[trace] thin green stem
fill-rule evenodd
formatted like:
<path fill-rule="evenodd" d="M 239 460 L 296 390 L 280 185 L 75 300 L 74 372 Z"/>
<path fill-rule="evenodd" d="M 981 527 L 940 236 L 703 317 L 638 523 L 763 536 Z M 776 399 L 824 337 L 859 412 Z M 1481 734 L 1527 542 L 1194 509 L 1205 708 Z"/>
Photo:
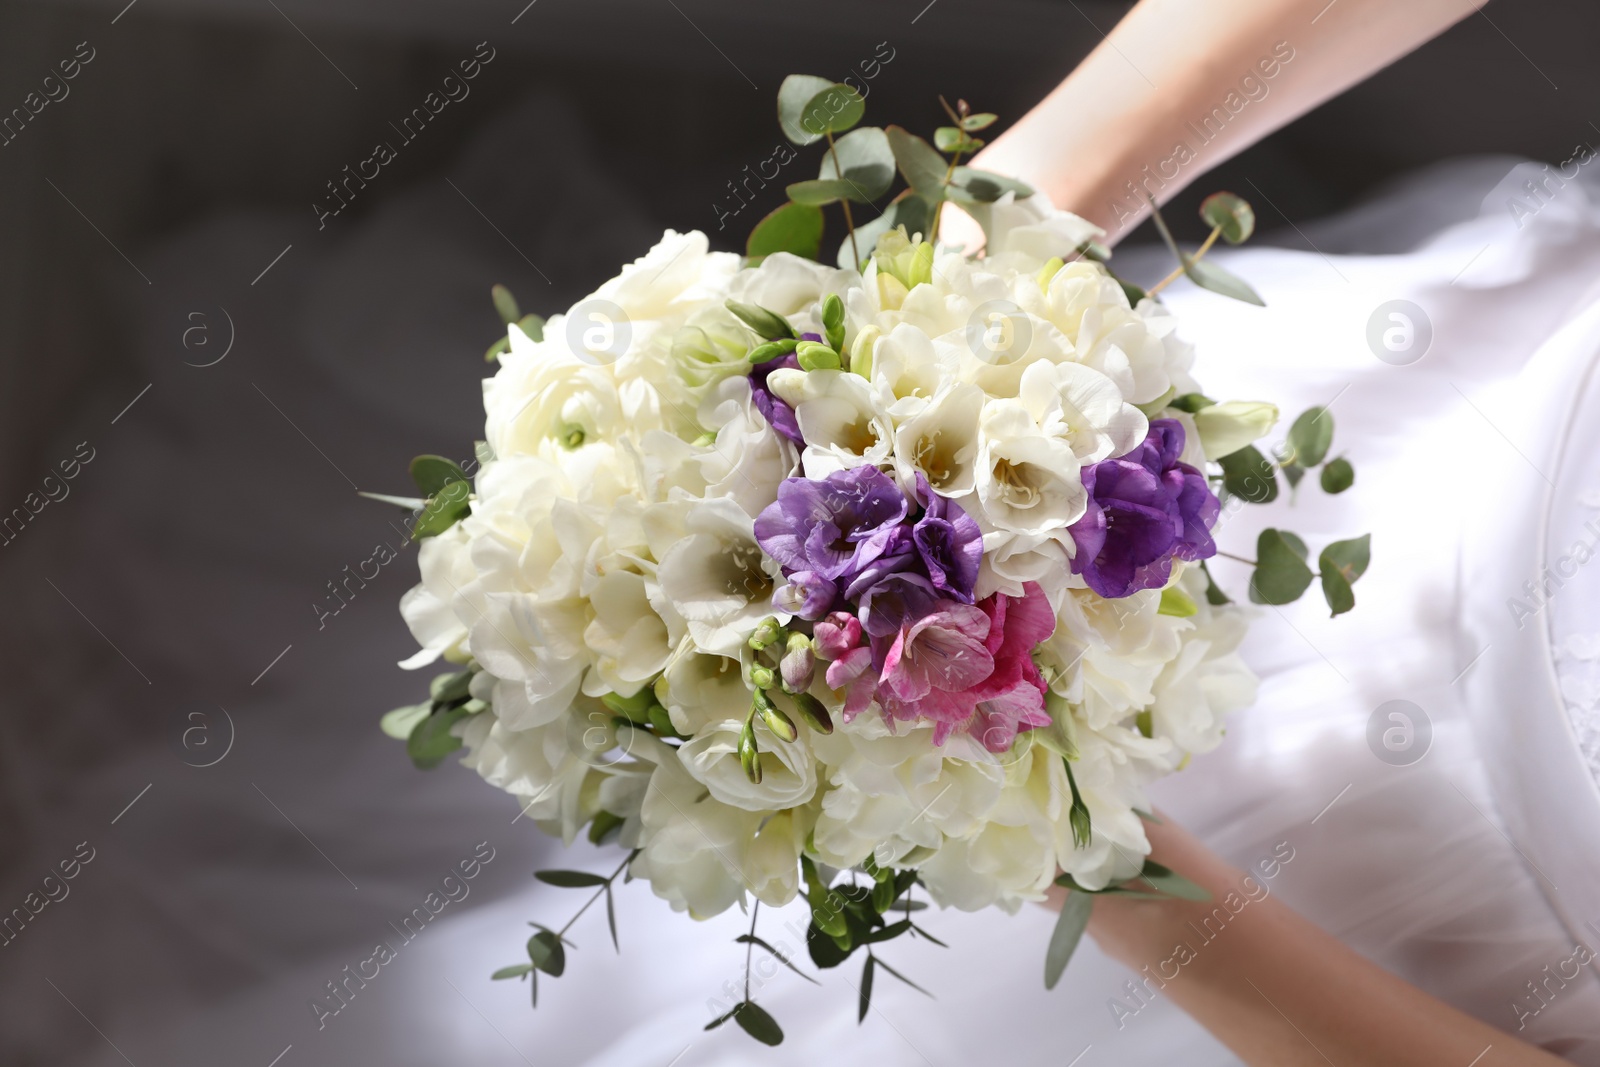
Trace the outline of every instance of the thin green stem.
<path fill-rule="evenodd" d="M 638 849 L 630 853 L 613 873 L 597 891 L 557 933 L 558 938 L 562 937 L 588 909 L 592 905 L 604 894 L 638 854 Z"/>
<path fill-rule="evenodd" d="M 1216 555 L 1239 562 L 1253 567 L 1258 565 L 1256 561 L 1224 551 L 1218 550 Z"/>
<path fill-rule="evenodd" d="M 849 199 L 845 197 L 840 200 L 850 238 L 853 260 L 859 270 L 861 263 Z M 843 169 L 839 162 L 832 131 L 828 129 L 826 133 L 829 156 L 833 163 L 836 175 L 840 180 L 845 180 Z"/>
<path fill-rule="evenodd" d="M 761 901 L 757 899 L 752 907 L 751 918 L 750 939 L 747 943 L 747 950 L 746 971 L 744 983 L 744 998 L 747 1003 L 750 999 L 750 982 L 757 917 Z"/>
<path fill-rule="evenodd" d="M 1187 263 L 1181 265 L 1146 292 L 1148 296 L 1154 296 L 1167 286 L 1185 274 L 1187 269 Z M 1212 247 L 1221 233 L 1223 227 L 1217 225 L 1191 259 L 1190 263 L 1200 260 Z"/>

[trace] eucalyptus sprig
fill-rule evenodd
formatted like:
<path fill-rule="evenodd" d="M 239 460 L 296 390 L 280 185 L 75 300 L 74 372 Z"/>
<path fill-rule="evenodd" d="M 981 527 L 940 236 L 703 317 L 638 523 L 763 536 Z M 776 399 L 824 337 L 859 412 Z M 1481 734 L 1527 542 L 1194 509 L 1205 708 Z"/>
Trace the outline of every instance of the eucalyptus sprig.
<path fill-rule="evenodd" d="M 1325 406 L 1311 406 L 1298 416 L 1272 459 L 1252 444 L 1219 458 L 1220 474 L 1212 476 L 1225 501 L 1236 500 L 1243 504 L 1268 504 L 1279 498 L 1279 473 L 1294 491 L 1310 470 L 1322 467 L 1318 482 L 1324 491 L 1335 495 L 1351 487 L 1356 476 L 1352 463 L 1342 456 L 1329 459 L 1334 433 L 1334 418 Z M 1255 560 L 1220 551 L 1218 555 L 1253 568 L 1247 596 L 1254 603 L 1278 606 L 1294 602 L 1319 578 L 1325 601 L 1334 617 L 1350 611 L 1355 603 L 1353 584 L 1365 573 L 1370 561 L 1370 534 L 1332 542 L 1319 553 L 1316 572 L 1311 569 L 1306 541 L 1290 531 L 1270 528 L 1259 533 Z M 1178 396 L 1166 405 L 1201 420 L 1215 402 L 1199 393 Z M 1208 582 L 1206 598 L 1213 606 L 1231 602 L 1202 562 Z"/>
<path fill-rule="evenodd" d="M 545 870 L 535 872 L 535 877 L 549 885 L 565 888 L 583 888 L 596 887 L 596 891 L 558 931 L 537 923 L 529 923 L 536 931 L 529 939 L 525 947 L 530 961 L 501 968 L 490 975 L 493 980 L 518 978 L 531 980 L 531 998 L 533 1006 L 537 1006 L 537 974 L 542 971 L 552 978 L 560 977 L 564 973 L 567 948 L 577 948 L 564 935 L 601 896 L 605 897 L 608 926 L 615 949 L 620 953 L 620 944 L 617 931 L 612 887 L 617 878 L 623 875 L 641 850 L 634 849 L 608 877 L 589 872 L 566 870 Z"/>
<path fill-rule="evenodd" d="M 839 204 L 847 234 L 835 259 L 843 269 L 861 269 L 884 233 L 902 225 L 910 235 L 936 236 L 940 206 L 948 200 L 965 206 L 992 203 L 1009 192 L 1023 199 L 1034 192 L 1027 184 L 960 163 L 984 143 L 971 135 L 998 121 L 993 113 L 973 113 L 964 99 L 952 107 L 941 96 L 940 103 L 953 125 L 935 130 L 935 145 L 899 127 L 857 127 L 865 112 L 865 101 L 853 87 L 811 75 L 789 75 L 778 89 L 778 117 L 785 136 L 798 146 L 827 142 L 817 178 L 788 185 L 788 201 L 761 220 L 749 236 L 745 252 L 754 261 L 779 251 L 819 260 L 825 225 L 824 206 Z M 853 205 L 870 207 L 878 216 L 857 226 Z M 892 189 L 897 170 L 908 186 L 879 208 Z"/>

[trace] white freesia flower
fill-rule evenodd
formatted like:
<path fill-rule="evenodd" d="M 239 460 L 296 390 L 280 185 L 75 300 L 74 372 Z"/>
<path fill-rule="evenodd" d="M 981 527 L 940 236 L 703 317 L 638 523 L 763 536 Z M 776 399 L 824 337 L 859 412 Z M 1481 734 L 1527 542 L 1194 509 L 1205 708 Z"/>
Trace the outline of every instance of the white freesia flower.
<path fill-rule="evenodd" d="M 951 381 L 958 365 L 955 351 L 947 346 L 936 347 L 926 332 L 903 323 L 879 338 L 873 349 L 870 379 L 882 406 L 895 419 L 902 419 L 917 412 Z"/>
<path fill-rule="evenodd" d="M 752 707 L 752 692 L 743 679 L 741 661 L 736 657 L 703 654 L 696 649 L 692 640 L 686 639 L 673 656 L 655 689 L 656 695 L 668 712 L 675 729 L 686 736 L 695 736 L 716 722 L 743 717 Z"/>
<path fill-rule="evenodd" d="M 917 471 L 925 475 L 932 489 L 944 496 L 958 498 L 972 491 L 975 487 L 978 446 L 977 424 L 985 399 L 981 390 L 974 385 L 958 383 L 946 387 L 915 414 L 901 422 L 895 433 L 895 461 L 902 487 L 910 491 L 915 487 Z"/>
<path fill-rule="evenodd" d="M 459 524 L 441 535 L 423 540 L 419 547 L 419 564 L 422 581 L 402 596 L 400 606 L 401 614 L 422 649 L 399 664 L 404 669 L 416 669 L 433 663 L 442 655 L 458 654 L 468 636 L 468 631 L 452 608 L 450 604 L 461 585 L 471 582 L 475 574 L 471 562 L 465 533 Z"/>
<path fill-rule="evenodd" d="M 786 742 L 779 739 L 758 719 L 754 727 L 763 769 L 762 782 L 753 783 L 742 769 L 737 747 L 744 722 L 741 718 L 725 720 L 705 727 L 678 749 L 678 757 L 690 774 L 707 787 L 713 797 L 726 804 L 752 811 L 773 811 L 801 805 L 809 801 L 817 786 L 816 770 L 810 747 L 802 741 Z"/>
<path fill-rule="evenodd" d="M 586 723 L 581 716 L 527 729 L 513 729 L 491 709 L 468 717 L 454 728 L 467 750 L 460 763 L 475 770 L 486 782 L 515 796 L 530 819 L 553 828 L 569 845 L 582 825 L 595 812 L 583 810 L 585 786 L 591 774 L 597 773 L 590 750 L 585 747 L 584 732 L 604 729 L 609 717 L 598 713 L 593 723 Z M 609 749 L 609 742 L 596 744 Z"/>
<path fill-rule="evenodd" d="M 1060 438 L 1044 434 L 1025 405 L 1015 400 L 991 400 L 985 405 L 979 420 L 979 447 L 976 472 L 976 491 L 979 519 L 989 529 L 1041 538 L 1065 529 L 1083 515 L 1088 499 L 1079 476 L 1079 461 L 1071 446 Z"/>
<path fill-rule="evenodd" d="M 783 316 L 800 332 L 823 333 L 819 306 L 829 294 L 844 296 L 858 275 L 784 252 L 779 252 L 766 257 L 758 267 L 743 270 L 732 278 L 728 295 L 731 299 L 763 308 Z"/>
<path fill-rule="evenodd" d="M 822 479 L 832 472 L 888 462 L 893 444 L 892 423 L 865 379 L 851 372 L 839 370 L 806 371 L 787 369 L 772 372 L 767 381 L 773 393 L 794 407 L 797 421 L 807 446 L 802 454 L 802 464 L 807 478 Z"/>
<path fill-rule="evenodd" d="M 1022 375 L 1018 396 L 1045 434 L 1065 439 L 1082 465 L 1128 453 L 1145 439 L 1149 425 L 1143 412 L 1125 401 L 1114 383 L 1104 375 L 1081 364 L 1037 362 L 1029 365 Z"/>
<path fill-rule="evenodd" d="M 687 534 L 663 554 L 656 579 L 661 591 L 686 622 L 689 634 L 701 652 L 734 657 L 762 619 L 774 613 L 770 603 L 779 569 L 776 562 L 766 557 L 753 537 L 753 519 L 730 498 L 712 498 L 693 505 L 686 518 Z"/>
<path fill-rule="evenodd" d="M 991 204 L 976 204 L 964 209 L 984 228 L 986 236 L 986 258 L 994 259 L 1011 254 L 1040 265 L 1053 258 L 1066 258 L 1073 255 L 1085 244 L 1104 236 L 1104 231 L 1081 217 L 1057 210 L 1044 193 L 1036 191 L 1030 196 L 1019 199 L 1010 191 Z"/>

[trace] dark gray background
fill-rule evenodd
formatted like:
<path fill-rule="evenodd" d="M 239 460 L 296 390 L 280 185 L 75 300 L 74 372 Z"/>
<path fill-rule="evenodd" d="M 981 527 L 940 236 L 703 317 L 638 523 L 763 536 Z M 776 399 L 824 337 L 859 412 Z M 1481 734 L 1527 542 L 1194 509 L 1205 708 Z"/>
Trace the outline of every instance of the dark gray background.
<path fill-rule="evenodd" d="M 320 631 L 311 605 L 379 540 L 398 545 L 383 507 L 356 499 L 351 487 L 405 492 L 405 461 L 422 450 L 466 455 L 480 420 L 481 352 L 496 330 L 485 292 L 500 280 L 541 313 L 570 305 L 669 227 L 705 229 L 731 249 L 780 192 L 715 232 L 726 182 L 773 151 L 775 87 L 792 70 L 840 76 L 887 40 L 895 56 L 872 83 L 869 118 L 932 127 L 940 91 L 1013 119 L 1062 78 L 1128 5 L 1010 0 L 761 3 L 720 0 L 537 1 L 515 21 L 524 0 L 431 3 L 120 0 L 106 4 L 0 4 L 0 112 L 9 110 L 84 39 L 97 57 L 0 157 L 0 514 L 9 511 L 84 439 L 97 450 L 65 501 L 48 506 L 0 556 L 6 673 L 0 739 L 0 913 L 11 909 L 82 839 L 98 858 L 0 957 L 0 1062 L 59 1063 L 100 1042 L 84 1016 L 115 1033 L 130 1018 L 202 1004 L 328 948 L 330 933 L 408 909 L 419 885 L 486 836 L 501 850 L 476 899 L 526 889 L 536 843 L 506 826 L 502 801 L 460 768 L 414 773 L 374 724 L 382 710 L 412 700 L 424 680 L 393 669 L 411 646 L 395 604 L 416 573 L 408 551 Z M 1335 211 L 1409 168 L 1480 151 L 1562 161 L 1596 130 L 1598 10 L 1583 0 L 1496 6 L 1200 181 L 1170 214 L 1186 221 L 1200 192 L 1254 180 L 1278 208 L 1256 204 L 1271 239 L 1296 242 L 1296 223 Z M 484 39 L 498 58 L 326 232 L 317 232 L 310 203 Z M 181 741 L 198 710 L 216 730 L 221 706 L 234 718 L 238 747 L 213 768 Z M 196 310 L 216 329 L 224 306 L 237 325 L 236 347 L 221 365 L 181 343 Z M 325 858 L 308 842 L 373 842 Z M 222 888 L 259 871 L 259 894 Z M 329 864 L 362 888 L 347 894 Z"/>

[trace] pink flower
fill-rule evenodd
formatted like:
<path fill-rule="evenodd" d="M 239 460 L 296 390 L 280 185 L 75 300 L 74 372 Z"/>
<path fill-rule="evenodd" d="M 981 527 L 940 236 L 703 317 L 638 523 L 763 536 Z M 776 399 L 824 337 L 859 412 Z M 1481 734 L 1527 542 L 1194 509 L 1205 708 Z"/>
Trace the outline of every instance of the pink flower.
<path fill-rule="evenodd" d="M 1053 633 L 1056 618 L 1040 586 L 1028 582 L 1021 598 L 996 593 L 973 608 L 945 601 L 935 613 L 918 622 L 904 624 L 884 658 L 882 680 L 875 694 L 890 720 L 932 720 L 935 725 L 934 742 L 941 745 L 957 728 L 967 731 L 993 752 L 1009 750 L 1019 730 L 1048 725 L 1050 721 L 1045 705 L 1046 685 L 1032 657 L 1033 649 Z"/>
<path fill-rule="evenodd" d="M 843 611 L 831 612 L 813 627 L 816 655 L 823 660 L 838 660 L 861 644 L 862 624 L 855 616 Z"/>
<path fill-rule="evenodd" d="M 996 593 L 980 605 L 991 619 L 986 645 L 995 667 L 988 677 L 968 691 L 976 703 L 974 719 L 967 727 L 992 753 L 1008 750 L 1020 729 L 1047 726 L 1051 721 L 1045 707 L 1046 685 L 1032 657 L 1032 650 L 1053 634 L 1057 619 L 1038 584 L 1026 583 L 1021 599 Z"/>

